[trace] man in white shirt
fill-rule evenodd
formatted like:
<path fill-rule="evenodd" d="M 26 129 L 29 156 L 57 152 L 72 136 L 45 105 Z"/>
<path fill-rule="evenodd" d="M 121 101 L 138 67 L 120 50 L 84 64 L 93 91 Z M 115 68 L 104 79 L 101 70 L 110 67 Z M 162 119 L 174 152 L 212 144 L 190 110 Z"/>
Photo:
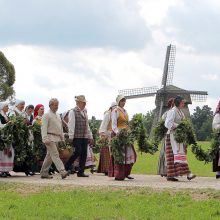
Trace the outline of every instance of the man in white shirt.
<path fill-rule="evenodd" d="M 72 142 L 73 148 L 75 148 L 75 150 L 72 155 L 66 163 L 65 166 L 66 170 L 71 170 L 73 162 L 79 157 L 79 169 L 77 175 L 79 177 L 88 177 L 88 175 L 85 175 L 84 172 L 87 155 L 87 145 L 93 141 L 92 133 L 91 132 L 89 127 L 89 123 L 87 114 L 87 110 L 85 108 L 86 104 L 86 100 L 84 95 L 78 95 L 80 96 L 75 96 L 76 106 L 74 109 L 70 110 L 69 115 L 68 130 L 69 134 L 69 138 Z"/>
<path fill-rule="evenodd" d="M 42 140 L 45 145 L 47 149 L 47 153 L 45 158 L 40 172 L 41 174 L 41 178 L 44 178 L 49 179 L 53 177 L 49 175 L 49 169 L 53 161 L 62 178 L 63 179 L 67 177 L 69 173 L 65 170 L 64 165 L 59 156 L 59 153 L 57 147 L 59 141 L 64 141 L 64 137 L 62 124 L 60 115 L 56 113 L 58 109 L 59 101 L 55 98 L 54 98 L 49 101 L 49 108 L 50 108 L 49 112 L 43 115 L 42 122 L 41 130 Z"/>

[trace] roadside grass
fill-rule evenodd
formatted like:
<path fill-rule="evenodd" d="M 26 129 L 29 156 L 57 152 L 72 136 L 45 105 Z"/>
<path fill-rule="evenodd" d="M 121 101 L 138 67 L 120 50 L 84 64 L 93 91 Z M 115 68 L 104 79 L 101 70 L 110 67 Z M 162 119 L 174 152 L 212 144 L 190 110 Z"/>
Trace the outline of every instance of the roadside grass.
<path fill-rule="evenodd" d="M 124 188 L 102 187 L 94 188 L 78 187 L 62 188 L 62 186 L 55 186 L 51 187 L 20 184 L 16 184 L 0 183 L 0 219 L 7 220 L 34 220 L 39 219 L 46 220 L 68 220 L 72 219 L 83 220 L 99 220 L 112 219 L 119 220 L 126 219 L 130 220 L 143 219 L 152 220 L 161 219 L 166 220 L 179 219 L 184 220 L 195 219 L 203 220 L 220 218 L 220 192 L 213 190 L 187 190 L 183 191 L 167 190 L 154 190 L 147 188 Z M 22 193 L 25 189 L 29 190 L 33 188 L 30 193 Z"/>
<path fill-rule="evenodd" d="M 157 152 L 153 155 L 143 153 L 143 154 L 137 151 L 138 155 L 138 157 L 137 161 L 133 167 L 132 169 L 132 173 L 139 174 L 157 174 L 158 158 L 159 158 L 160 148 L 158 152 Z M 205 164 L 203 161 L 198 161 L 195 157 L 195 156 L 191 151 L 191 147 L 189 147 L 187 155 L 190 170 L 198 176 L 202 176 L 213 177 L 216 175 L 212 171 L 212 163 Z M 204 149 L 208 149 L 210 145 L 210 142 L 199 142 L 199 146 L 200 144 Z"/>

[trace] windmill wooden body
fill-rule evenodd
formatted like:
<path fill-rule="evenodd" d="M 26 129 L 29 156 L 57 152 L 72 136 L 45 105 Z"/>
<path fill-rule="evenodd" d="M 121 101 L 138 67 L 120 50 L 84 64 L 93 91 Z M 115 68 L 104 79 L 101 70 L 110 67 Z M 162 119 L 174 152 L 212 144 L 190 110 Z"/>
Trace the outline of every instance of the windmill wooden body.
<path fill-rule="evenodd" d="M 160 90 L 157 86 L 151 87 L 146 87 L 142 88 L 130 89 L 119 90 L 119 94 L 120 94 L 124 95 L 126 99 L 130 99 L 146 97 L 155 96 L 156 94 L 155 105 L 156 105 L 154 122 L 153 124 L 157 123 L 157 122 L 161 116 L 168 108 L 167 103 L 169 98 L 174 98 L 178 95 L 182 96 L 186 100 L 186 104 L 183 110 L 183 111 L 188 118 L 190 115 L 188 104 L 192 104 L 192 101 L 205 101 L 208 95 L 207 91 L 205 91 L 185 90 L 175 86 L 172 84 L 173 80 L 174 66 L 175 65 L 176 47 L 173 45 L 168 45 L 167 49 L 164 67 L 162 81 Z"/>

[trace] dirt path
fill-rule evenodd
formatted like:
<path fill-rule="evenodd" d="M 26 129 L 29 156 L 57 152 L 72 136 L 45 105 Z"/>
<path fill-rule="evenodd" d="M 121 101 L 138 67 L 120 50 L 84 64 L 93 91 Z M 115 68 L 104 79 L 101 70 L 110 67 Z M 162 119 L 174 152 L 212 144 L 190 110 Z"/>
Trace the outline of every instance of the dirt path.
<path fill-rule="evenodd" d="M 40 185 L 62 185 L 69 186 L 67 185 L 76 186 L 106 186 L 129 187 L 148 187 L 158 189 L 188 189 L 186 188 L 195 189 L 209 189 L 207 188 L 213 189 L 220 190 L 220 178 L 218 181 L 213 177 L 197 177 L 196 179 L 189 181 L 185 177 L 179 178 L 179 182 L 168 182 L 166 179 L 156 175 L 141 175 L 133 174 L 134 180 L 116 181 L 112 178 L 107 177 L 101 174 L 91 174 L 89 178 L 80 178 L 75 175 L 69 175 L 66 179 L 62 180 L 58 174 L 53 175 L 53 179 L 47 180 L 49 179 L 41 179 L 39 174 L 31 177 L 27 177 L 22 173 L 12 173 L 13 176 L 9 178 L 0 178 L 0 181 L 22 183 L 28 183 Z"/>

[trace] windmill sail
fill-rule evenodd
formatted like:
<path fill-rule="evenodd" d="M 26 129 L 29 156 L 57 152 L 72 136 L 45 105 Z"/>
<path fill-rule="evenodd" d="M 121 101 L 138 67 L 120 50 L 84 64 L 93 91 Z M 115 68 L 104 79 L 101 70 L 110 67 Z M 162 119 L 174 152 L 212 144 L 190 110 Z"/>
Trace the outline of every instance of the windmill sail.
<path fill-rule="evenodd" d="M 162 82 L 161 86 L 162 88 L 167 86 L 168 85 L 172 85 L 173 79 L 174 67 L 175 63 L 176 49 L 175 45 L 171 45 L 167 46 L 167 49 L 165 61 L 163 73 Z"/>
<path fill-rule="evenodd" d="M 152 87 L 145 87 L 141 88 L 129 89 L 119 90 L 119 94 L 124 95 L 126 99 L 139 98 L 143 97 L 147 97 L 156 95 L 158 88 L 159 87 L 154 86 Z"/>

